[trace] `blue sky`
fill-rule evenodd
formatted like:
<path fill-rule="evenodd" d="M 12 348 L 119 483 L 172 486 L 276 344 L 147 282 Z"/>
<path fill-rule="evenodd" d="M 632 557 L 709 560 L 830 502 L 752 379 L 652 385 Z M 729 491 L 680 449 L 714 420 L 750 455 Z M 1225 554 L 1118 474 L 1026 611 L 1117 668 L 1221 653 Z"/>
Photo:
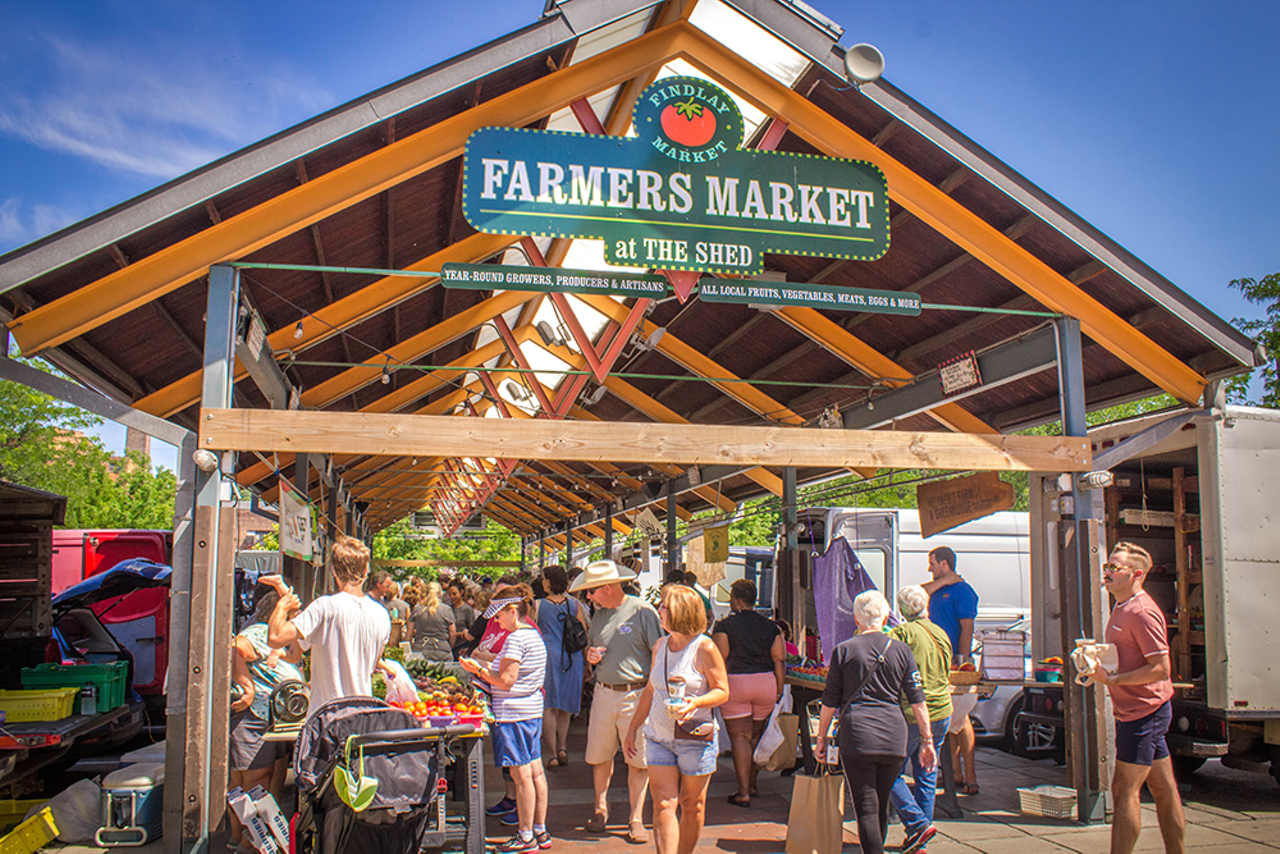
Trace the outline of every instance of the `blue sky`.
<path fill-rule="evenodd" d="M 842 44 L 870 41 L 886 54 L 886 78 L 998 156 L 1223 317 L 1261 315 L 1226 286 L 1231 279 L 1280 272 L 1280 56 L 1274 46 L 1280 27 L 1280 1 L 1249 0 L 809 0 L 809 4 L 846 29 Z M 6 252 L 296 123 L 536 20 L 544 0 L 228 0 L 183 2 L 144 0 L 0 0 L 0 252 Z"/>

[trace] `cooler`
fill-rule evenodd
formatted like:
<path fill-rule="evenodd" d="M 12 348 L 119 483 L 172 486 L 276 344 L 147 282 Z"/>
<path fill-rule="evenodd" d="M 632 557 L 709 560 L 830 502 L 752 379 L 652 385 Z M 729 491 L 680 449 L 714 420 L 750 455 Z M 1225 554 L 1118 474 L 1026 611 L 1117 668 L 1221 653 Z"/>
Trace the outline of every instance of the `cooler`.
<path fill-rule="evenodd" d="M 162 815 L 164 764 L 160 762 L 131 765 L 111 773 L 102 781 L 102 825 L 95 837 L 96 844 L 103 847 L 136 847 L 160 837 L 162 832 Z"/>

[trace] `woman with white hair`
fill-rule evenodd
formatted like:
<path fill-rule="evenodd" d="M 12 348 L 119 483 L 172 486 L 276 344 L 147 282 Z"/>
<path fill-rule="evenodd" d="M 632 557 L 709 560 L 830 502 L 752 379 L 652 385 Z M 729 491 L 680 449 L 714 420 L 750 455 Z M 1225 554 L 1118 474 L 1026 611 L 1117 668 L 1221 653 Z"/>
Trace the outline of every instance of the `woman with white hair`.
<path fill-rule="evenodd" d="M 838 645 L 833 652 L 823 696 L 815 755 L 820 762 L 826 759 L 828 730 L 834 715 L 839 711 L 838 740 L 840 759 L 856 815 L 860 845 L 864 854 L 882 854 L 888 825 L 891 790 L 907 755 L 907 725 L 898 701 L 904 694 L 921 735 L 920 761 L 923 768 L 933 769 L 937 759 L 930 733 L 930 722 L 917 666 L 909 646 L 882 633 L 890 610 L 888 602 L 880 592 L 872 590 L 860 594 L 854 601 L 854 616 L 860 633 Z"/>

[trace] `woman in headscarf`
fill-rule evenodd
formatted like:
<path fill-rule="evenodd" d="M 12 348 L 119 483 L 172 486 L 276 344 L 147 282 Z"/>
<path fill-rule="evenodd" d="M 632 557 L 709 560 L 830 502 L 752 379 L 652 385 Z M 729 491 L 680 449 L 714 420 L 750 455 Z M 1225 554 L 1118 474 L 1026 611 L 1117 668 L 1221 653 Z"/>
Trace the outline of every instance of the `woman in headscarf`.
<path fill-rule="evenodd" d="M 532 622 L 534 605 L 531 589 L 524 583 L 498 590 L 484 614 L 499 624 L 507 634 L 494 660 L 486 665 L 472 658 L 461 659 L 461 665 L 491 688 L 493 700 L 493 713 L 496 721 L 493 731 L 494 753 L 498 765 L 510 770 L 515 786 L 515 799 L 518 831 L 512 838 L 493 849 L 500 854 L 534 854 L 541 848 L 551 848 L 551 839 L 546 829 L 547 787 L 540 751 L 547 653 L 540 634 Z"/>
<path fill-rule="evenodd" d="M 820 761 L 826 761 L 827 735 L 832 718 L 839 712 L 839 756 L 857 818 L 859 841 L 864 854 L 882 854 L 888 823 L 891 791 L 907 755 L 907 724 L 898 700 L 905 695 L 921 735 L 920 758 L 921 767 L 931 769 L 937 764 L 929 717 L 918 669 L 909 646 L 882 633 L 890 609 L 887 600 L 877 590 L 868 590 L 854 599 L 854 617 L 860 633 L 841 643 L 834 649 L 822 698 L 817 741 L 813 755 Z"/>
<path fill-rule="evenodd" d="M 279 800 L 282 794 L 285 760 L 288 752 L 285 744 L 264 741 L 269 721 L 269 703 L 273 690 L 283 682 L 303 679 L 301 671 L 295 665 L 302 659 L 302 650 L 296 641 L 284 649 L 277 650 L 270 647 L 267 640 L 269 618 L 281 596 L 274 588 L 260 582 L 255 589 L 255 612 L 250 621 L 233 640 L 232 669 L 232 701 L 230 707 L 229 763 L 231 784 L 247 791 L 258 784 L 267 789 Z M 237 850 L 249 850 L 241 839 L 239 822 L 232 812 L 232 842 L 239 846 Z"/>

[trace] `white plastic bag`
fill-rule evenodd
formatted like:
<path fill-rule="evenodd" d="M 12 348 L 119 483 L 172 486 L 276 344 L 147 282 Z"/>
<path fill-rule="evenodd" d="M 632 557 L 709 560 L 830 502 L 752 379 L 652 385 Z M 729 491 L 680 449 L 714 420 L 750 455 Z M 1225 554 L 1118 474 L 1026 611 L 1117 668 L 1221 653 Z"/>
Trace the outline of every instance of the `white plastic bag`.
<path fill-rule="evenodd" d="M 388 659 L 383 661 L 383 664 L 390 667 L 392 674 L 387 680 L 387 689 L 386 700 L 401 703 L 410 703 L 417 702 L 419 698 L 416 686 L 412 678 L 404 667 L 397 661 Z"/>
<path fill-rule="evenodd" d="M 102 805 L 102 790 L 98 783 L 86 779 L 78 781 L 56 795 L 46 804 L 52 812 L 58 832 L 57 839 L 66 844 L 93 844 L 97 830 L 101 827 Z"/>
<path fill-rule="evenodd" d="M 777 718 L 781 711 L 781 702 L 774 707 L 770 715 L 765 729 L 761 736 L 753 755 L 754 762 L 761 767 L 768 764 L 773 754 L 782 744 L 784 740 L 784 735 Z"/>

